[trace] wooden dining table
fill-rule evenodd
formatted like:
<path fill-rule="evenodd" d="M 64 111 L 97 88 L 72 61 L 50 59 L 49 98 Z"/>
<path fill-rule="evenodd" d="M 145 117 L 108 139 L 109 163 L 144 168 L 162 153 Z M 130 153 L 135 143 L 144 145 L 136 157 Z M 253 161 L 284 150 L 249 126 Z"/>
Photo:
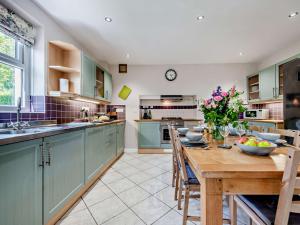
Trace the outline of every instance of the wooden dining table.
<path fill-rule="evenodd" d="M 193 171 L 200 182 L 201 220 L 201 225 L 219 225 L 223 224 L 223 195 L 249 194 L 250 195 L 264 195 L 279 194 L 281 186 L 281 182 L 286 161 L 288 147 L 279 147 L 268 156 L 256 156 L 243 153 L 237 146 L 233 145 L 231 149 L 226 149 L 218 148 L 216 143 L 211 143 L 209 149 L 205 150 L 199 147 L 184 147 L 184 153 L 187 160 Z M 233 144 L 236 138 L 230 138 L 229 143 Z"/>

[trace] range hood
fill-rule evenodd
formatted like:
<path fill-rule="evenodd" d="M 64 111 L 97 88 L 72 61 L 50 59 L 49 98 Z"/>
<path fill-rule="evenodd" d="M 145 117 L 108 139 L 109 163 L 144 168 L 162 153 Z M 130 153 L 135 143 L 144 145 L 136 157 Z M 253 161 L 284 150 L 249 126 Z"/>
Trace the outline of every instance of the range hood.
<path fill-rule="evenodd" d="M 163 101 L 175 102 L 179 102 L 183 100 L 183 95 L 160 95 L 160 99 L 163 103 Z"/>

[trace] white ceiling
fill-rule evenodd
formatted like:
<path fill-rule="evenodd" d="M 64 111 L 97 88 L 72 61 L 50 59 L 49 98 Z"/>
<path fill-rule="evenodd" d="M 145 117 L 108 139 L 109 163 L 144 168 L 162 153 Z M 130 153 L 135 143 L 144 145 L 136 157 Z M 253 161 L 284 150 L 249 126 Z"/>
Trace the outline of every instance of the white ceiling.
<path fill-rule="evenodd" d="M 111 64 L 125 63 L 132 64 L 181 64 L 220 63 L 256 62 L 298 40 L 300 36 L 300 15 L 292 19 L 287 17 L 292 11 L 300 11 L 300 0 L 62 0 L 33 0 L 61 24 L 79 41 L 100 60 L 104 60 Z M 106 15 L 114 20 L 109 24 L 103 20 Z M 195 18 L 200 15 L 204 15 L 205 19 L 200 22 Z M 130 59 L 126 58 L 126 53 L 130 53 Z M 238 55 L 243 52 L 243 56 Z"/>

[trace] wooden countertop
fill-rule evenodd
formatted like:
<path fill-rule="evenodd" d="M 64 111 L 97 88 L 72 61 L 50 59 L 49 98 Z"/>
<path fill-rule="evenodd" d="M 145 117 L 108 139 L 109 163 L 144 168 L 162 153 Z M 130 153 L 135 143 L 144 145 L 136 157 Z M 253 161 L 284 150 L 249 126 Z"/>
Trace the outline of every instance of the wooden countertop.
<path fill-rule="evenodd" d="M 133 121 L 138 122 L 157 122 L 164 121 L 166 120 L 158 119 L 138 119 Z M 191 119 L 181 119 L 184 121 L 204 121 L 201 119 L 193 119 L 189 118 Z"/>
<path fill-rule="evenodd" d="M 284 122 L 284 120 L 280 120 L 266 119 L 241 119 L 243 120 L 251 122 L 259 122 L 268 123 L 283 124 Z"/>

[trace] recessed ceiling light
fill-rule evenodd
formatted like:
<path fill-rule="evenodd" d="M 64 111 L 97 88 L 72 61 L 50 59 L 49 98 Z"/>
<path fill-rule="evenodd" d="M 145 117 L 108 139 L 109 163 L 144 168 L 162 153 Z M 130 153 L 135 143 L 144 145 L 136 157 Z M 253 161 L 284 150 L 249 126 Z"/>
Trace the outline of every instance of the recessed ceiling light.
<path fill-rule="evenodd" d="M 112 18 L 109 17 L 105 17 L 105 21 L 108 22 L 112 22 Z"/>
<path fill-rule="evenodd" d="M 245 55 L 241 52 L 238 54 L 241 56 Z"/>
<path fill-rule="evenodd" d="M 128 59 L 130 58 L 130 54 L 128 52 L 126 55 L 127 60 Z"/>
<path fill-rule="evenodd" d="M 294 12 L 288 15 L 290 16 L 287 17 L 292 18 L 296 16 L 299 14 L 298 12 Z"/>
<path fill-rule="evenodd" d="M 204 18 L 204 16 L 197 16 L 197 20 L 203 20 Z"/>

